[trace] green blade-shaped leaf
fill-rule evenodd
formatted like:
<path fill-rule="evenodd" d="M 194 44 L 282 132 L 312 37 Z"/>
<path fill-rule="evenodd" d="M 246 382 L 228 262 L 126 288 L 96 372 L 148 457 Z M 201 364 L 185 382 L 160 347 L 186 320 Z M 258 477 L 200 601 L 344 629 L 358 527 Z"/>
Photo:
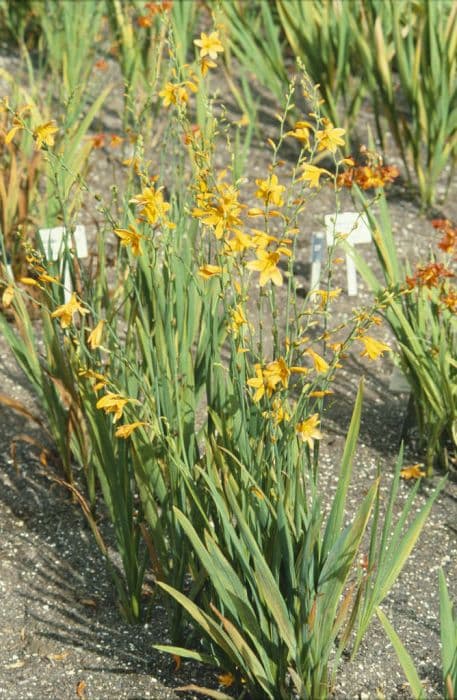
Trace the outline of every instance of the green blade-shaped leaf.
<path fill-rule="evenodd" d="M 407 651 L 387 618 L 380 608 L 376 608 L 376 613 L 382 625 L 394 648 L 400 663 L 410 686 L 412 694 L 416 700 L 425 700 L 426 696 L 412 659 Z"/>

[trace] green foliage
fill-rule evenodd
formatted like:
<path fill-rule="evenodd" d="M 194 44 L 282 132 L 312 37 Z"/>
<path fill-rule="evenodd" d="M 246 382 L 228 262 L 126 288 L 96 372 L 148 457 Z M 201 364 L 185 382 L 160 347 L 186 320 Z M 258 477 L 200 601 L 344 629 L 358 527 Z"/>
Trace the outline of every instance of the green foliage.
<path fill-rule="evenodd" d="M 447 588 L 443 569 L 439 569 L 440 622 L 443 687 L 443 696 L 448 700 L 454 700 L 457 695 L 457 616 L 454 611 L 454 607 L 450 598 Z M 394 648 L 405 675 L 410 685 L 413 697 L 422 700 L 426 695 L 411 657 L 407 651 L 384 613 L 379 608 L 375 611 Z"/>
<path fill-rule="evenodd" d="M 394 292 L 402 291 L 401 296 L 393 296 L 386 305 L 384 312 L 398 343 L 400 365 L 409 383 L 422 445 L 426 452 L 427 467 L 430 474 L 435 463 L 448 467 L 448 444 L 454 451 L 457 443 L 457 392 L 456 387 L 457 367 L 455 361 L 457 346 L 457 329 L 455 313 L 442 302 L 448 280 L 438 277 L 429 286 L 416 283 L 410 291 L 405 284 L 408 270 L 400 259 L 397 250 L 387 203 L 383 193 L 379 192 L 377 200 L 379 207 L 379 218 L 374 215 L 372 207 L 366 207 L 366 201 L 361 197 L 370 223 L 383 277 L 380 281 L 359 253 L 352 248 L 348 248 L 366 282 L 376 295 L 386 288 Z M 444 253 L 443 259 L 451 264 L 452 254 Z M 432 257 L 430 266 L 436 261 Z"/>
<path fill-rule="evenodd" d="M 364 0 L 355 2 L 351 0 L 276 0 L 276 4 L 260 0 L 249 4 L 232 2 L 215 3 L 222 7 L 233 54 L 247 72 L 256 67 L 256 76 L 282 104 L 288 75 L 289 51 L 305 68 L 314 84 L 319 84 L 323 98 L 322 111 L 333 123 L 346 129 L 352 142 L 360 141 L 365 136 L 358 134 L 356 121 L 363 99 L 369 98 L 376 123 L 377 135 L 382 147 L 386 144 L 386 125 L 390 129 L 403 162 L 408 183 L 417 185 L 423 207 L 430 207 L 436 200 L 438 183 L 446 168 L 450 166 L 449 183 L 452 179 L 457 153 L 457 9 L 454 3 L 444 0 L 412 2 L 408 0 Z"/>

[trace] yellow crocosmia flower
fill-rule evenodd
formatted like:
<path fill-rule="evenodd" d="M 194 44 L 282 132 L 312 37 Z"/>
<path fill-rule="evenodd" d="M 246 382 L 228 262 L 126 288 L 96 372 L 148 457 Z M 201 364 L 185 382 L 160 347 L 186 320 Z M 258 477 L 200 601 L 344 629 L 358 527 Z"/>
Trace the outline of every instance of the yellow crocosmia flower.
<path fill-rule="evenodd" d="M 279 244 L 279 239 L 276 237 L 268 234 L 263 231 L 255 229 L 251 229 L 253 234 L 252 243 L 253 247 L 258 249 L 262 249 L 266 248 L 269 244 L 274 242 Z M 264 212 L 261 213 L 264 215 Z"/>
<path fill-rule="evenodd" d="M 114 413 L 113 422 L 117 422 L 122 416 L 125 405 L 131 400 L 119 394 L 108 392 L 96 402 L 96 408 L 103 410 L 107 413 Z"/>
<path fill-rule="evenodd" d="M 265 394 L 265 383 L 262 369 L 259 363 L 254 366 L 256 376 L 247 380 L 247 385 L 256 389 L 253 397 L 253 401 L 256 402 L 260 401 Z"/>
<path fill-rule="evenodd" d="M 114 233 L 121 239 L 121 245 L 126 247 L 130 247 L 134 256 L 138 256 L 142 254 L 141 239 L 145 237 L 138 233 L 134 226 L 130 225 L 128 229 L 114 229 Z"/>
<path fill-rule="evenodd" d="M 169 203 L 165 202 L 162 191 L 163 187 L 156 190 L 154 186 L 144 188 L 141 194 L 136 195 L 129 201 L 138 205 L 141 213 L 150 224 L 155 224 L 160 220 L 165 220 L 166 215 L 171 206 Z"/>
<path fill-rule="evenodd" d="M 247 213 L 249 217 L 253 217 L 265 216 L 265 212 L 264 210 L 257 207 L 253 207 L 248 209 Z"/>
<path fill-rule="evenodd" d="M 202 278 L 206 280 L 211 278 L 222 273 L 222 267 L 215 265 L 207 264 L 207 265 L 200 267 L 198 271 L 198 275 L 202 277 Z"/>
<path fill-rule="evenodd" d="M 331 175 L 327 170 L 318 167 L 311 164 L 305 164 L 303 167 L 303 175 L 298 179 L 301 181 L 309 182 L 309 188 L 320 188 L 320 177 L 324 175 Z"/>
<path fill-rule="evenodd" d="M 115 432 L 115 436 L 119 438 L 125 439 L 129 438 L 134 431 L 138 428 L 142 426 L 146 425 L 146 423 L 141 421 L 137 421 L 132 423 L 123 425 L 118 428 Z"/>
<path fill-rule="evenodd" d="M 261 287 L 266 285 L 268 281 L 270 281 L 277 286 L 281 286 L 283 281 L 282 273 L 281 272 L 277 265 L 280 259 L 280 253 L 276 252 L 269 252 L 263 249 L 258 249 L 256 253 L 257 259 L 248 263 L 247 264 L 247 268 L 254 271 L 260 272 L 259 284 Z"/>
<path fill-rule="evenodd" d="M 232 255 L 238 253 L 242 253 L 249 248 L 254 247 L 253 239 L 250 235 L 246 234 L 236 228 L 232 233 L 232 238 L 225 241 L 224 253 L 227 255 Z"/>
<path fill-rule="evenodd" d="M 328 363 L 318 354 L 312 349 L 308 349 L 306 352 L 311 358 L 313 362 L 314 368 L 318 373 L 325 373 L 328 371 L 329 367 Z"/>
<path fill-rule="evenodd" d="M 345 133 L 344 129 L 333 127 L 332 123 L 328 122 L 323 130 L 318 130 L 315 135 L 317 142 L 317 150 L 322 151 L 326 150 L 332 153 L 335 153 L 338 147 L 345 145 L 345 141 L 341 138 Z"/>
<path fill-rule="evenodd" d="M 298 140 L 305 147 L 309 149 L 310 145 L 310 134 L 312 127 L 310 123 L 303 121 L 296 122 L 296 123 L 293 131 L 289 131 L 286 135 L 294 138 Z"/>
<path fill-rule="evenodd" d="M 256 197 L 263 200 L 267 206 L 272 205 L 280 207 L 284 205 L 284 202 L 282 198 L 282 193 L 286 190 L 285 186 L 279 184 L 278 178 L 274 173 L 270 177 L 264 180 L 258 178 L 255 182 L 259 189 L 256 192 Z"/>
<path fill-rule="evenodd" d="M 58 128 L 54 120 L 50 121 L 36 127 L 34 131 L 35 145 L 37 150 L 41 149 L 44 144 L 51 147 L 55 144 L 54 134 L 58 132 Z"/>
<path fill-rule="evenodd" d="M 203 32 L 200 36 L 200 39 L 194 40 L 194 44 L 200 49 L 200 58 L 207 56 L 211 59 L 216 60 L 218 53 L 222 53 L 224 49 L 220 40 L 218 32 L 215 31 L 208 35 Z"/>
<path fill-rule="evenodd" d="M 290 419 L 290 415 L 284 407 L 283 402 L 279 398 L 275 398 L 272 403 L 272 409 L 271 416 L 276 426 L 280 424 L 278 423 L 284 422 L 288 422 Z"/>
<path fill-rule="evenodd" d="M 235 681 L 235 677 L 232 673 L 228 672 L 216 676 L 221 686 L 225 687 L 229 687 L 233 685 Z M 253 491 L 255 487 L 252 488 L 251 491 Z M 258 488 L 257 491 L 259 491 Z M 262 496 L 263 498 L 263 493 Z"/>
<path fill-rule="evenodd" d="M 207 56 L 204 56 L 200 61 L 200 67 L 203 78 L 207 73 L 209 69 L 217 67 L 217 63 L 212 60 Z"/>
<path fill-rule="evenodd" d="M 312 290 L 312 294 L 320 297 L 320 308 L 323 309 L 328 303 L 330 301 L 336 298 L 341 294 L 342 290 L 341 288 L 338 288 L 334 290 Z"/>
<path fill-rule="evenodd" d="M 406 480 L 422 478 L 427 474 L 420 468 L 424 466 L 422 464 L 418 463 L 405 468 L 400 471 L 400 477 Z"/>
<path fill-rule="evenodd" d="M 280 382 L 286 389 L 288 385 L 290 374 L 290 370 L 285 361 L 282 357 L 277 360 L 270 362 L 264 371 L 264 376 L 269 384 L 274 387 Z"/>
<path fill-rule="evenodd" d="M 188 101 L 188 94 L 185 87 L 180 84 L 176 84 L 169 82 L 167 82 L 163 90 L 159 92 L 159 97 L 161 97 L 163 101 L 163 106 L 167 107 L 173 104 L 175 105 L 179 103 L 183 104 Z"/>
<path fill-rule="evenodd" d="M 325 396 L 332 395 L 334 392 L 331 390 L 318 390 L 310 392 L 309 396 L 315 398 L 324 398 Z"/>
<path fill-rule="evenodd" d="M 5 135 L 4 140 L 5 144 L 9 144 L 11 142 L 18 131 L 24 128 L 22 124 L 23 123 L 18 122 L 15 120 L 13 120 L 13 125 L 9 132 Z"/>
<path fill-rule="evenodd" d="M 238 191 L 232 186 L 222 182 L 217 185 L 215 193 L 203 192 L 197 198 L 199 206 L 193 209 L 192 214 L 195 218 L 199 218 L 205 225 L 213 228 L 215 237 L 220 240 L 226 232 L 230 232 L 236 230 L 242 223 L 240 216 L 243 207 L 238 200 Z"/>
<path fill-rule="evenodd" d="M 230 332 L 232 332 L 235 337 L 238 337 L 240 330 L 243 326 L 250 326 L 247 319 L 242 307 L 239 303 L 235 308 L 230 310 L 230 314 L 232 321 L 229 327 Z"/>
<path fill-rule="evenodd" d="M 92 370 L 88 370 L 80 369 L 77 374 L 82 377 L 86 377 L 93 381 L 93 387 L 94 391 L 97 391 L 104 387 L 108 382 L 107 378 L 102 374 L 96 372 Z"/>
<path fill-rule="evenodd" d="M 43 282 L 54 283 L 58 284 L 59 280 L 56 278 L 50 275 L 45 272 L 41 272 L 38 277 L 39 281 Z"/>
<path fill-rule="evenodd" d="M 95 327 L 90 333 L 87 339 L 87 343 L 89 347 L 93 350 L 100 347 L 102 338 L 103 331 L 105 320 L 100 320 Z"/>
<path fill-rule="evenodd" d="M 78 299 L 76 293 L 73 293 L 69 301 L 59 307 L 51 313 L 51 318 L 59 318 L 61 327 L 64 329 L 70 326 L 73 320 L 73 316 L 77 313 L 83 315 L 89 313 L 89 310 L 84 308 Z"/>
<path fill-rule="evenodd" d="M 8 308 L 11 304 L 13 300 L 14 296 L 15 293 L 14 288 L 12 285 L 8 285 L 3 292 L 2 297 L 2 305 L 4 308 Z"/>
<path fill-rule="evenodd" d="M 322 438 L 322 434 L 318 427 L 320 421 L 319 414 L 315 413 L 307 419 L 297 424 L 296 431 L 299 438 L 308 445 L 311 450 L 314 444 L 314 440 L 319 440 Z"/>
<path fill-rule="evenodd" d="M 34 286 L 43 289 L 43 288 L 39 283 L 37 279 L 29 277 L 21 277 L 19 281 L 23 284 L 27 285 L 28 286 Z"/>
<path fill-rule="evenodd" d="M 367 335 L 364 335 L 357 338 L 364 346 L 364 350 L 359 354 L 363 357 L 364 355 L 370 359 L 375 360 L 385 352 L 391 351 L 391 348 L 387 345 L 379 341 L 372 337 Z"/>

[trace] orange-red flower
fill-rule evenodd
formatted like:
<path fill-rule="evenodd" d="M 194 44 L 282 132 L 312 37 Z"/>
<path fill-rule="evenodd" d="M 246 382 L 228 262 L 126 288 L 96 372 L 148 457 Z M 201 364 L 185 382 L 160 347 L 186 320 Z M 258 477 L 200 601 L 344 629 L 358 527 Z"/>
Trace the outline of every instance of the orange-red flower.
<path fill-rule="evenodd" d="M 436 287 L 447 278 L 454 277 L 454 273 L 443 265 L 442 263 L 432 262 L 423 266 L 417 266 L 415 275 L 412 277 L 406 277 L 406 282 L 409 288 L 420 287 L 426 286 L 429 289 Z"/>

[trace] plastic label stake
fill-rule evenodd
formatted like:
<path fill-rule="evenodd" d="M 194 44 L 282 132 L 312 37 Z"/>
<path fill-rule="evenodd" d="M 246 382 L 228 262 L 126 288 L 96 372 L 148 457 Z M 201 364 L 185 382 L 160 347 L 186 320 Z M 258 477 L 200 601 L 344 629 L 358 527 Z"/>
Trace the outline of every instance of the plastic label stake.
<path fill-rule="evenodd" d="M 371 242 L 371 232 L 367 221 L 365 217 L 356 212 L 344 212 L 337 214 L 333 214 L 325 216 L 325 220 L 327 243 L 328 247 L 332 245 L 337 237 L 343 237 L 350 244 L 354 246 L 358 244 L 367 243 Z M 352 257 L 346 252 L 347 287 L 349 296 L 356 296 L 358 292 L 356 267 Z"/>
<path fill-rule="evenodd" d="M 88 254 L 87 241 L 85 229 L 84 225 L 77 225 L 74 230 L 73 236 L 69 235 L 64 226 L 45 229 L 40 229 L 38 233 L 41 241 L 46 259 L 54 261 L 60 261 L 60 273 L 63 280 L 64 290 L 64 300 L 66 304 L 72 296 L 73 289 L 69 267 L 65 260 L 64 253 L 66 248 L 74 248 L 77 258 L 86 258 Z"/>

